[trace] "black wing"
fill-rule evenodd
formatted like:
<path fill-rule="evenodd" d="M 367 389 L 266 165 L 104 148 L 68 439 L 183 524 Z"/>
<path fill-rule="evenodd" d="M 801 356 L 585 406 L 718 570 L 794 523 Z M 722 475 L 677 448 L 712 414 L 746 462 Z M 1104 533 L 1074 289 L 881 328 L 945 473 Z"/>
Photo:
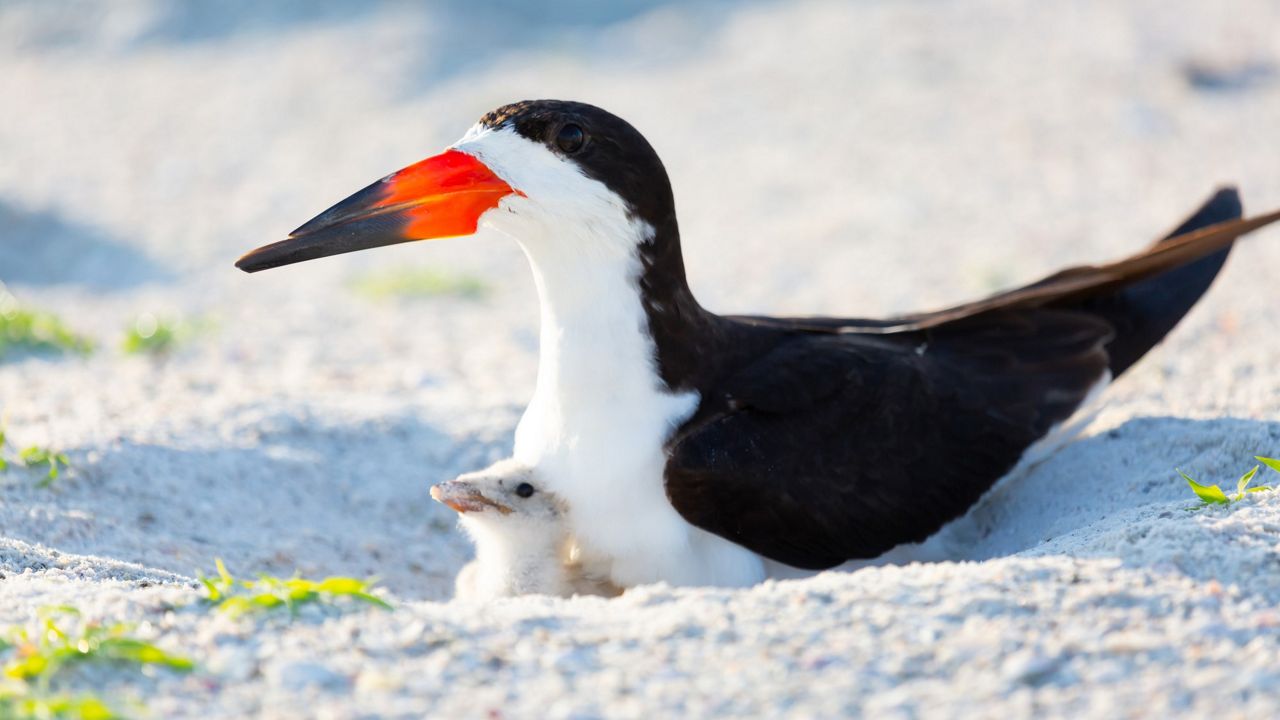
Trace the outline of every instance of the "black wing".
<path fill-rule="evenodd" d="M 699 413 L 672 438 L 667 465 L 667 495 L 685 520 L 774 559 L 803 568 L 825 568 L 856 557 L 873 557 L 902 542 L 919 542 L 964 512 L 1020 459 L 1027 447 L 1070 416 L 1105 372 L 1119 374 L 1165 336 L 1212 282 L 1236 237 L 1280 219 L 1280 211 L 1241 221 L 1236 191 L 1225 187 L 1162 241 L 1117 263 L 1068 269 L 1025 287 L 947 310 L 887 320 L 819 318 L 729 318 L 731 323 L 784 338 L 772 351 L 704 391 Z"/>
<path fill-rule="evenodd" d="M 1106 371 L 1109 324 L 1083 314 L 1042 310 L 990 314 L 909 335 L 881 336 L 798 334 L 721 384 L 722 398 L 705 398 L 722 409 L 697 417 L 670 444 L 665 486 L 671 503 L 690 523 L 731 540 L 765 556 L 800 568 L 827 568 L 853 558 L 872 558 L 900 543 L 920 541 L 966 511 L 997 480 L 1015 465 L 1025 448 L 1069 416 Z"/>
<path fill-rule="evenodd" d="M 921 540 L 962 514 L 1052 426 L 1067 419 L 1106 371 L 1117 376 L 1160 340 L 1207 290 L 1236 238 L 1280 219 L 1280 211 L 1241 221 L 1239 196 L 1230 188 L 1221 190 L 1163 240 L 1136 255 L 1114 263 L 1068 269 L 1030 285 L 956 308 L 882 321 L 827 318 L 729 317 L 728 322 L 782 339 L 768 353 L 703 391 L 699 413 L 672 438 L 666 472 L 667 492 L 674 506 L 689 522 L 780 561 L 804 568 L 830 567 L 848 559 L 873 557 L 897 544 Z"/>

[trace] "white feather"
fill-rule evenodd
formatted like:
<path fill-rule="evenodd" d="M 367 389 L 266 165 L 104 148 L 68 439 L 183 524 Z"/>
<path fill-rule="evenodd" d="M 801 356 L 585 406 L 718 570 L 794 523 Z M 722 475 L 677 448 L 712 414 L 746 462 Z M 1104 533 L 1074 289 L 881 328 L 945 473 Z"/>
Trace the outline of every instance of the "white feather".
<path fill-rule="evenodd" d="M 476 544 L 476 559 L 462 569 L 456 580 L 456 598 L 467 601 L 479 601 L 530 594 L 565 596 L 573 595 L 573 588 L 565 566 L 567 540 L 561 528 L 542 519 L 503 518 L 497 522 L 464 514 L 459 522 Z"/>

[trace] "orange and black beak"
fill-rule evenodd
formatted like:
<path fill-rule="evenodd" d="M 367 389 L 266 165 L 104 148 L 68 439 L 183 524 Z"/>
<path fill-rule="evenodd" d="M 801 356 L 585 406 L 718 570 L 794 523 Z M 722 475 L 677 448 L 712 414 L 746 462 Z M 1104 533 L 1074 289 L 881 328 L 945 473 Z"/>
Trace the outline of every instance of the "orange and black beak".
<path fill-rule="evenodd" d="M 474 234 L 482 214 L 498 206 L 501 198 L 518 193 L 477 158 L 456 150 L 450 150 L 405 168 L 380 180 L 340 202 L 292 232 L 288 239 L 258 248 L 240 258 L 235 265 L 246 272 L 254 272 L 313 259 L 393 244 Z"/>

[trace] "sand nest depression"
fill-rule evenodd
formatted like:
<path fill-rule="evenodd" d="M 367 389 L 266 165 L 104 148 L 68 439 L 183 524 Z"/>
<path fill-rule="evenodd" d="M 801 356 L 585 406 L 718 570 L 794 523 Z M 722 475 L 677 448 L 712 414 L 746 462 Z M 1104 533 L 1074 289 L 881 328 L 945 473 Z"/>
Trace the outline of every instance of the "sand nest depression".
<path fill-rule="evenodd" d="M 1174 468 L 1229 490 L 1257 455 L 1280 456 L 1280 233 L 1264 230 L 1237 248 L 1214 288 L 1168 339 L 1106 393 L 1102 409 L 1077 442 L 1009 478 L 930 547 L 932 562 L 879 566 L 739 590 L 635 588 L 616 600 L 526 598 L 481 605 L 446 602 L 471 548 L 428 486 L 504 456 L 536 375 L 537 317 L 533 285 L 516 245 L 494 236 L 384 249 L 250 277 L 231 267 L 238 253 L 276 238 L 371 179 L 441 149 L 493 105 L 530 96 L 588 100 L 631 120 L 654 144 L 673 176 L 691 286 L 713 311 L 871 316 L 942 306 L 1030 280 L 1063 265 L 1120 258 L 1162 233 L 1223 183 L 1238 184 L 1250 212 L 1280 207 L 1275 127 L 1280 127 L 1279 8 L 1262 0 L 1238 3 L 1228 18 L 1196 2 L 1075 3 L 1059 8 L 1010 2 L 622 4 L 607 11 L 565 0 L 536 15 L 511 2 L 486 10 L 455 2 L 423 10 L 388 1 L 354 12 L 341 2 L 272 9 L 136 2 L 62 9 L 37 2 L 0 8 L 0 168 L 0 280 L 25 305 L 51 312 L 98 346 L 93 355 L 17 355 L 0 360 L 0 406 L 11 445 L 61 449 L 72 466 L 45 488 L 38 470 L 0 473 L 0 626 L 34 626 L 46 606 L 76 607 L 60 624 L 130 623 L 132 634 L 195 663 L 193 672 L 87 664 L 58 675 L 50 691 L 103 696 L 131 715 L 158 717 L 834 717 L 1278 716 L 1280 704 L 1280 493 L 1261 491 L 1229 505 L 1201 506 Z M 391 610 L 345 601 L 234 615 L 200 604 L 217 557 L 237 576 L 372 577 Z M 125 353 L 120 343 L 141 317 L 178 335 L 168 352 Z M 1255 482 L 1280 485 L 1265 467 Z"/>

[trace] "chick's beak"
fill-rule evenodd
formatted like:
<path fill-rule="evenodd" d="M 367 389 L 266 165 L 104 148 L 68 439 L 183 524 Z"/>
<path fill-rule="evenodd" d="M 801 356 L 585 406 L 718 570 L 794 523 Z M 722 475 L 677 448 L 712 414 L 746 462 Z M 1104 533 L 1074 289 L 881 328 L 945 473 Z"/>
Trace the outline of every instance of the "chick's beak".
<path fill-rule="evenodd" d="M 436 485 L 431 488 L 431 497 L 461 514 L 482 511 L 490 507 L 504 515 L 511 514 L 512 508 L 490 499 L 478 490 L 468 484 L 455 481 L 447 481 Z"/>
<path fill-rule="evenodd" d="M 249 273 L 332 255 L 406 242 L 475 234 L 481 215 L 497 206 L 503 197 L 518 193 L 475 156 L 456 150 L 449 150 L 387 176 L 335 205 L 292 232 L 287 239 L 255 249 L 239 259 L 235 266 Z"/>

